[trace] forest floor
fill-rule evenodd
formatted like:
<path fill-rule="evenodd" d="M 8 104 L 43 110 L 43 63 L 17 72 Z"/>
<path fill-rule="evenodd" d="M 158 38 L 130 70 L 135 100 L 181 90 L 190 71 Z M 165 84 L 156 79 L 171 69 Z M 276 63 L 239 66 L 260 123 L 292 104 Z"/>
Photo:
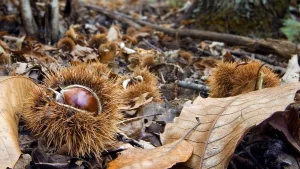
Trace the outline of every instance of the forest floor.
<path fill-rule="evenodd" d="M 188 1 L 157 1 L 153 2 L 132 0 L 127 3 L 121 1 L 86 1 L 68 7 L 65 1 L 59 2 L 59 30 L 61 34 L 58 43 L 51 43 L 47 35 L 49 30 L 43 19 L 47 7 L 46 3 L 38 2 L 32 9 L 39 28 L 38 37 L 27 36 L 17 4 L 11 1 L 0 6 L 4 9 L 0 16 L 0 76 L 26 76 L 42 86 L 49 84 L 43 83 L 51 73 L 66 68 L 87 65 L 86 69 L 94 69 L 89 64 L 101 62 L 109 72 L 101 72 L 120 88 L 115 96 L 123 99 L 120 111 L 124 117 L 118 131 L 117 143 L 98 154 L 85 154 L 85 157 L 72 155 L 69 145 L 55 147 L 53 143 L 46 140 L 57 135 L 35 133 L 28 128 L 28 121 L 21 116 L 18 139 L 22 154 L 14 168 L 39 169 L 46 168 L 50 169 L 135 168 L 191 168 L 267 169 L 300 169 L 299 112 L 296 92 L 299 88 L 298 84 L 292 83 L 299 81 L 298 57 L 284 57 L 275 52 L 264 52 L 251 51 L 247 46 L 229 45 L 223 42 L 214 41 L 169 33 L 172 29 L 188 31 L 195 28 L 193 19 L 177 21 L 192 3 Z M 166 31 L 158 30 L 147 22 L 166 29 Z M 47 112 L 35 115 L 47 118 Z M 39 124 L 44 126 L 41 131 L 48 127 L 44 124 Z M 80 140 L 79 144 L 84 144 L 85 140 Z M 59 79 L 57 83 L 66 84 Z M 57 129 L 51 132 L 61 132 Z M 75 144 L 73 149 L 79 148 Z M 139 83 L 145 86 L 138 87 Z M 42 119 L 39 123 L 45 123 Z M 276 88 L 264 89 L 270 87 Z"/>

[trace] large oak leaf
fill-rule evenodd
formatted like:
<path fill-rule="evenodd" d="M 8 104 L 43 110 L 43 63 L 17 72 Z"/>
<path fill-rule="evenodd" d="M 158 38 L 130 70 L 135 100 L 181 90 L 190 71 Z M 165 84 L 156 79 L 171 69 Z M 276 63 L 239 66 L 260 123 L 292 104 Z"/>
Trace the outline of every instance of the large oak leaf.
<path fill-rule="evenodd" d="M 292 104 L 296 92 L 300 87 L 300 82 L 285 85 L 273 88 L 269 88 L 233 97 L 223 98 L 206 98 L 206 99 L 199 97 L 191 104 L 185 106 L 182 111 L 179 117 L 175 118 L 174 123 L 170 123 L 166 125 L 165 131 L 162 135 L 162 140 L 163 144 L 169 144 L 183 137 L 198 121 L 194 117 L 199 117 L 201 124 L 185 139 L 194 146 L 193 156 L 184 164 L 191 168 L 199 168 L 203 169 L 214 168 L 218 168 L 222 169 L 226 168 L 233 153 L 238 143 L 244 135 L 253 127 L 257 125 L 273 114 L 274 112 L 284 110 L 291 102 Z"/>
<path fill-rule="evenodd" d="M 23 109 L 22 103 L 23 103 L 28 94 L 34 90 L 37 90 L 37 86 L 30 79 L 23 77 L 5 77 L 0 79 L 0 138 L 1 139 L 0 146 L 0 169 L 5 169 L 8 167 L 12 168 L 18 160 L 21 153 L 18 142 L 18 124 L 19 118 L 16 113 L 22 113 Z"/>

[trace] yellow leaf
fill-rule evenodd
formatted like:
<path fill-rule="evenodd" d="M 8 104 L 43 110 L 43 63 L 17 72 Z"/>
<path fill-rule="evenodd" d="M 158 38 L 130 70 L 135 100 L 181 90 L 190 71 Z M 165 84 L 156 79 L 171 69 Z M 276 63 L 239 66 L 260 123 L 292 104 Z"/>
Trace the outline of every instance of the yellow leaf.
<path fill-rule="evenodd" d="M 0 80 L 0 115 L 1 113 L 0 120 L 0 136 L 1 140 L 0 147 L 0 169 L 5 169 L 8 167 L 12 168 L 18 160 L 21 153 L 18 142 L 18 123 L 19 119 L 16 113 L 22 113 L 23 108 L 22 107 L 23 99 L 25 99 L 29 93 L 36 89 L 37 85 L 29 79 L 24 77 L 2 77 Z"/>
<path fill-rule="evenodd" d="M 179 162 L 184 162 L 188 160 L 191 156 L 193 151 L 193 146 L 189 143 L 183 140 L 184 141 L 178 142 L 178 141 L 159 147 L 152 149 L 142 149 L 138 148 L 130 149 L 123 151 L 118 157 L 118 158 L 108 164 L 108 169 L 164 169 L 172 167 L 175 164 Z"/>
<path fill-rule="evenodd" d="M 283 111 L 291 102 L 292 104 L 296 92 L 300 87 L 300 82 L 297 83 L 292 83 L 277 87 L 264 89 L 232 97 L 224 98 L 206 98 L 206 99 L 199 97 L 191 104 L 187 105 L 183 108 L 180 116 L 175 119 L 174 123 L 170 123 L 166 125 L 165 132 L 161 136 L 163 144 L 169 144 L 177 140 L 185 135 L 187 131 L 198 123 L 195 117 L 199 117 L 201 124 L 185 139 L 194 146 L 193 156 L 184 164 L 190 168 L 205 169 L 211 168 L 222 169 L 227 168 L 230 159 L 239 141 L 246 132 L 263 121 L 277 111 Z"/>

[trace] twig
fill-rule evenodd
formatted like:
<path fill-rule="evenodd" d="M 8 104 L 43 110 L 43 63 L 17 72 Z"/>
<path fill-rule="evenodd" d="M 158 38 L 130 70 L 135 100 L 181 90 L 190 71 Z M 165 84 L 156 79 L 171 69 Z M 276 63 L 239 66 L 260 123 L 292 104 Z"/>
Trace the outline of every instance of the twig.
<path fill-rule="evenodd" d="M 182 81 L 178 81 L 178 86 L 181 87 L 190 89 L 198 91 L 201 91 L 207 93 L 209 91 L 209 87 L 205 85 L 193 83 L 193 82 Z"/>
<path fill-rule="evenodd" d="M 117 140 L 122 141 L 122 142 L 131 144 L 132 146 L 136 146 L 142 148 L 144 147 L 137 141 L 133 139 L 126 136 L 127 135 L 121 132 L 118 132 L 116 138 L 117 136 Z"/>
<path fill-rule="evenodd" d="M 143 39 L 144 42 L 152 48 L 155 49 L 161 53 L 163 53 L 163 51 L 157 47 L 148 42 L 146 39 Z"/>
<path fill-rule="evenodd" d="M 159 74 L 161 78 L 163 84 L 166 84 L 166 81 L 162 72 L 159 72 Z"/>
<path fill-rule="evenodd" d="M 125 123 L 131 121 L 142 119 L 142 118 L 154 116 L 159 115 L 163 115 L 161 113 L 157 113 L 157 114 L 148 115 L 136 117 L 127 119 L 117 123 L 118 124 Z"/>
<path fill-rule="evenodd" d="M 276 59 L 272 59 L 267 57 L 263 55 L 252 53 L 240 51 L 229 50 L 230 53 L 237 56 L 249 56 L 253 55 L 254 57 L 255 58 L 260 60 L 271 65 L 283 67 L 285 67 L 282 62 L 278 62 Z"/>
<path fill-rule="evenodd" d="M 111 12 L 107 10 L 104 8 L 98 6 L 90 5 L 85 5 L 86 8 L 94 10 L 103 14 L 107 16 L 116 20 L 118 20 L 125 23 L 138 29 L 142 28 L 141 27 L 139 24 L 129 19 L 122 16 L 118 13 L 114 12 Z"/>

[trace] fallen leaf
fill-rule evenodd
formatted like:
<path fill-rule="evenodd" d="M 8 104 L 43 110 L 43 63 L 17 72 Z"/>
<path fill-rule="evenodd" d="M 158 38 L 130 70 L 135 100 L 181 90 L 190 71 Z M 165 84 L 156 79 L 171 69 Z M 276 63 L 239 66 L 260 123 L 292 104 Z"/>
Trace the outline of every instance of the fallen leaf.
<path fill-rule="evenodd" d="M 269 125 L 281 132 L 285 137 L 290 144 L 299 152 L 300 152 L 299 127 L 300 127 L 299 114 L 298 110 L 300 105 L 296 106 L 292 106 L 294 105 L 290 106 L 284 111 L 275 112 L 273 115 L 262 123 L 260 125 L 262 129 L 267 128 L 268 128 L 268 124 Z"/>
<path fill-rule="evenodd" d="M 70 53 L 72 56 L 87 56 L 85 55 L 89 54 L 93 52 L 93 49 L 88 47 L 77 45 L 76 45 L 74 50 Z"/>
<path fill-rule="evenodd" d="M 293 55 L 293 56 L 289 61 L 286 72 L 282 78 L 281 77 L 282 83 L 288 83 L 297 82 L 299 81 L 299 77 L 300 67 L 298 61 L 298 57 L 297 55 Z"/>
<path fill-rule="evenodd" d="M 124 151 L 113 161 L 108 164 L 108 169 L 138 169 L 136 168 L 145 169 L 164 169 L 172 167 L 175 163 L 184 162 L 189 159 L 192 154 L 193 150 L 193 146 L 185 140 L 180 142 L 176 141 L 176 142 L 152 149 L 142 149 L 138 148 L 130 149 Z"/>
<path fill-rule="evenodd" d="M 121 36 L 120 31 L 117 27 L 118 26 L 112 25 L 109 29 L 107 35 L 108 40 L 111 41 L 115 40 L 120 39 Z"/>
<path fill-rule="evenodd" d="M 213 48 L 217 46 L 222 46 L 220 47 L 224 46 L 224 43 L 222 42 L 211 42 L 213 43 L 208 46 L 211 48 Z"/>
<path fill-rule="evenodd" d="M 124 90 L 125 89 L 126 89 L 128 85 L 131 80 L 132 79 L 127 79 L 125 80 L 124 80 L 122 84 Z"/>
<path fill-rule="evenodd" d="M 136 120 L 129 122 L 131 123 L 121 124 L 120 126 L 120 130 L 129 137 L 134 139 L 138 139 L 141 136 L 142 132 L 143 127 L 144 129 L 144 124 L 143 119 L 139 119 L 141 120 Z"/>
<path fill-rule="evenodd" d="M 20 38 L 17 38 L 16 45 L 18 51 L 21 51 L 22 49 L 22 45 L 24 40 L 26 36 L 24 36 Z"/>
<path fill-rule="evenodd" d="M 25 73 L 27 69 L 28 63 L 18 62 L 15 64 L 18 65 L 15 71 L 15 73 L 20 74 L 21 74 Z"/>
<path fill-rule="evenodd" d="M 151 97 L 147 99 L 146 99 L 149 93 L 149 92 L 142 94 L 138 97 L 134 98 L 133 101 L 135 102 L 134 106 L 126 106 L 119 108 L 122 110 L 127 110 L 125 111 L 132 110 L 139 108 L 139 107 L 147 104 L 151 102 L 152 102 L 153 98 L 154 97 Z"/>
<path fill-rule="evenodd" d="M 2 141 L 0 145 L 0 162 L 1 166 L 0 169 L 5 169 L 8 167 L 12 168 L 18 160 L 21 153 L 18 142 L 18 118 L 16 113 L 22 113 L 23 108 L 22 107 L 22 103 L 28 94 L 29 93 L 36 89 L 36 85 L 30 79 L 23 77 L 2 77 L 0 80 L 0 90 L 1 88 L 0 97 L 0 115 L 1 113 L 0 120 L 0 136 Z"/>
<path fill-rule="evenodd" d="M 2 46 L 0 44 L 0 54 L 3 54 L 1 53 L 5 54 L 6 53 Z"/>
<path fill-rule="evenodd" d="M 205 98 L 198 97 L 192 104 L 184 106 L 179 117 L 175 118 L 174 123 L 170 123 L 166 125 L 165 132 L 161 136 L 163 145 L 171 143 L 183 137 L 198 121 L 194 117 L 199 117 L 201 124 L 185 139 L 194 146 L 194 151 L 193 156 L 183 165 L 185 165 L 191 168 L 226 168 L 233 152 L 243 135 L 253 127 L 257 125 L 273 114 L 274 112 L 283 110 L 294 100 L 295 92 L 300 88 L 300 83 L 291 83 L 273 88 L 268 88 L 233 97 L 221 98 Z"/>
<path fill-rule="evenodd" d="M 151 97 L 147 99 L 146 99 L 149 93 L 148 91 L 147 93 L 145 93 L 136 98 L 132 99 L 135 101 L 135 106 L 134 104 L 133 108 L 137 108 L 141 106 L 151 102 L 153 99 L 153 97 Z"/>
<path fill-rule="evenodd" d="M 30 155 L 28 154 L 24 154 L 20 156 L 20 158 L 14 167 L 14 169 L 23 169 L 27 166 L 25 165 L 28 165 L 32 159 Z"/>
<path fill-rule="evenodd" d="M 126 47 L 124 42 L 121 42 L 119 45 L 119 47 L 125 52 L 123 53 L 129 54 L 138 53 L 134 50 Z"/>

